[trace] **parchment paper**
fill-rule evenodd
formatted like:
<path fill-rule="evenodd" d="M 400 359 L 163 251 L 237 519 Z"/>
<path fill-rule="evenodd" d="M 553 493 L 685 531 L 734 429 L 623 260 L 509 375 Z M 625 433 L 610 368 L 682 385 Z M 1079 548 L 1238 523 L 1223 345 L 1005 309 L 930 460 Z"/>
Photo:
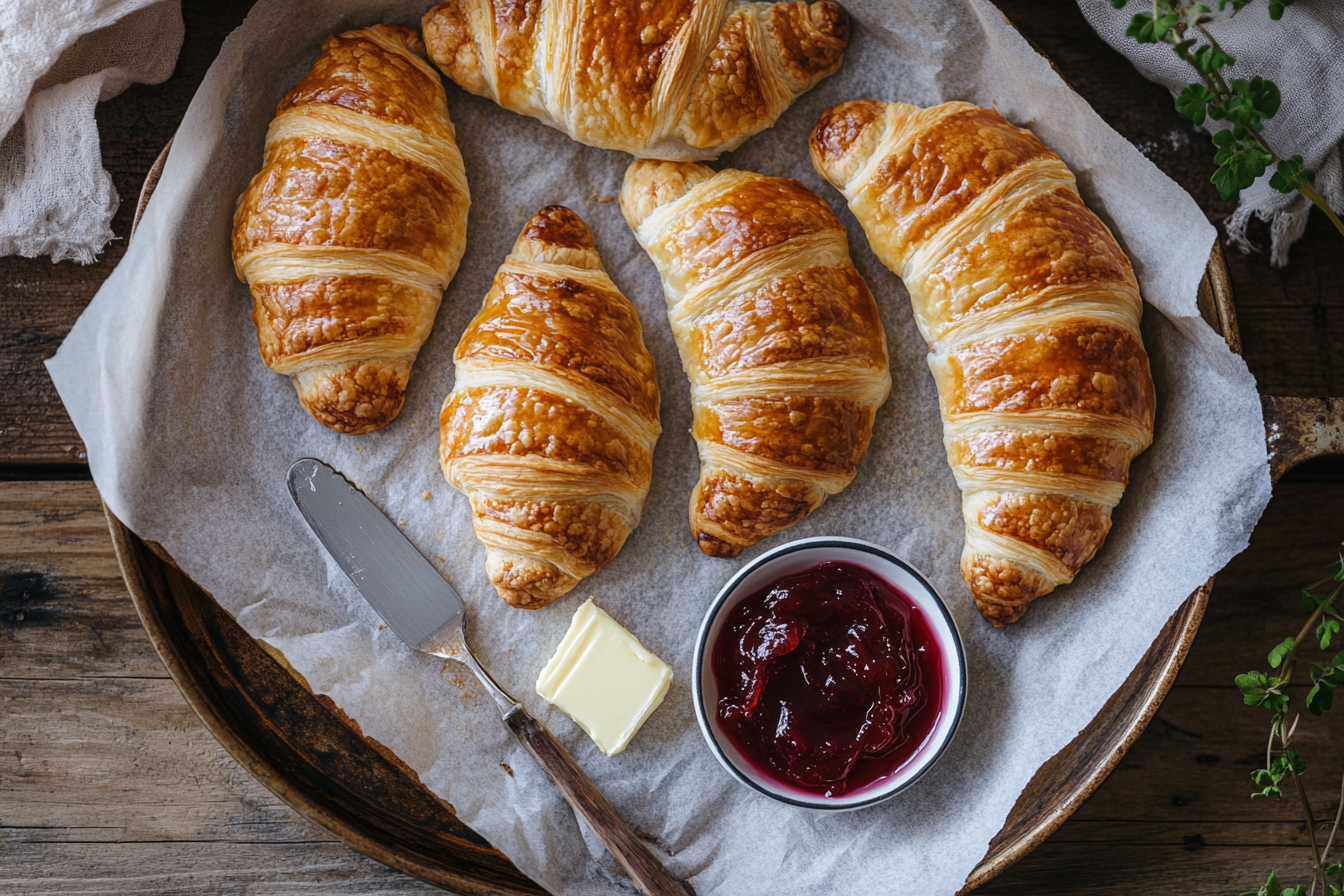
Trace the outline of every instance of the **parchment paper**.
<path fill-rule="evenodd" d="M 629 158 L 593 148 L 447 85 L 473 198 L 466 255 L 413 373 L 401 418 L 379 434 L 335 435 L 303 413 L 288 379 L 266 370 L 259 357 L 247 289 L 235 279 L 228 252 L 234 200 L 260 165 L 264 133 L 278 100 L 312 63 L 326 34 L 383 21 L 415 25 L 427 2 L 263 2 L 225 44 L 188 110 L 155 195 L 127 253 L 48 367 L 88 448 L 94 478 L 112 511 L 143 537 L 157 541 L 252 634 L 281 649 L 296 669 L 404 760 L 471 825 L 546 888 L 565 895 L 624 892 L 604 852 L 500 723 L 495 708 L 469 677 L 409 650 L 380 622 L 307 531 L 285 492 L 285 470 L 306 454 L 332 462 L 385 509 L 470 601 L 473 646 L 486 667 L 556 733 L 635 828 L 651 837 L 701 894 L 954 893 L 977 863 L 1027 780 L 1095 715 L 1182 601 L 1244 545 L 1270 493 L 1261 413 L 1252 377 L 1196 312 L 1196 288 L 1216 234 L 1192 200 L 1095 115 L 986 1 L 850 2 L 857 25 L 843 68 L 721 164 L 798 178 L 835 205 L 850 231 L 851 252 L 878 299 L 890 346 L 894 386 L 856 481 L 802 524 L 744 554 L 743 561 L 787 538 L 838 533 L 878 541 L 921 568 L 949 600 L 969 652 L 969 701 L 960 733 L 937 767 L 911 790 L 878 807 L 836 816 L 780 805 L 730 780 L 702 741 L 691 707 L 691 650 L 702 612 L 738 564 L 704 557 L 691 543 L 685 506 L 697 475 L 686 382 L 668 329 L 658 277 L 613 202 Z M 944 457 L 935 391 L 904 288 L 874 257 L 838 195 L 811 170 L 805 138 L 823 108 L 859 96 L 930 104 L 956 98 L 994 107 L 1035 132 L 1073 168 L 1084 196 L 1128 249 L 1148 302 L 1143 329 L 1159 394 L 1155 443 L 1137 462 L 1106 546 L 1070 587 L 1036 603 L 1020 623 L 996 632 L 975 613 L 957 568 L 963 538 L 959 493 Z M 663 427 L 643 521 L 613 563 L 547 610 L 509 609 L 488 585 L 465 499 L 443 482 L 436 462 L 437 412 L 453 384 L 451 353 L 523 223 L 552 202 L 571 206 L 591 225 L 608 271 L 638 308 L 659 369 Z M 671 692 L 624 754 L 609 759 L 569 720 L 534 694 L 534 681 L 580 603 L 590 595 L 675 669 Z"/>

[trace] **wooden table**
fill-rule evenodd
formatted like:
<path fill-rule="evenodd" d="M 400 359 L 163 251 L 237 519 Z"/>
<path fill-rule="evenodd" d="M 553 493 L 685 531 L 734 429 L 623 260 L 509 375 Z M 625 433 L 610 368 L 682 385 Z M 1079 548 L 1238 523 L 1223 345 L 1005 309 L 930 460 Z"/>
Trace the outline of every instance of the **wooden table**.
<path fill-rule="evenodd" d="M 124 252 L 134 201 L 148 168 L 177 125 L 224 37 L 245 16 L 248 0 L 186 2 L 186 43 L 175 74 L 161 86 L 136 86 L 98 108 L 103 154 L 123 202 L 112 226 L 119 237 L 91 267 L 16 258 L 0 258 L 0 892 L 12 894 L 133 893 L 440 893 L 363 857 L 300 818 L 238 767 L 201 726 L 154 653 L 123 587 L 82 446 L 42 366 Z M 1256 887 L 1272 867 L 1299 881 L 1309 864 L 1306 832 L 1294 802 L 1251 802 L 1249 772 L 1260 763 L 1267 718 L 1242 706 L 1232 676 L 1263 664 L 1266 649 L 1301 625 L 1295 590 L 1332 559 L 1344 532 L 1336 511 L 1344 497 L 1344 465 L 1318 462 L 1283 479 L 1248 549 L 1220 575 L 1203 627 L 1167 701 L 1145 734 L 1091 800 L 1042 847 L 980 892 L 1129 893 L 1150 889 L 1229 894 Z M 1316 212 L 1286 271 L 1271 270 L 1265 254 L 1227 253 L 1247 361 L 1266 395 L 1344 395 L 1344 354 L 1334 338 L 1344 332 L 1344 245 L 1320 214 Z M 1208 182 L 1212 152 L 1207 137 L 1176 116 L 1166 91 L 1149 83 L 1091 33 L 1070 0 L 999 0 L 1000 5 L 1106 119 L 1194 196 L 1215 224 L 1232 210 Z M 1301 739 L 1320 816 L 1333 816 L 1344 762 L 1344 727 L 1338 710 L 1333 720 L 1306 719 Z M 1267 229 L 1255 224 L 1252 238 L 1267 244 Z"/>

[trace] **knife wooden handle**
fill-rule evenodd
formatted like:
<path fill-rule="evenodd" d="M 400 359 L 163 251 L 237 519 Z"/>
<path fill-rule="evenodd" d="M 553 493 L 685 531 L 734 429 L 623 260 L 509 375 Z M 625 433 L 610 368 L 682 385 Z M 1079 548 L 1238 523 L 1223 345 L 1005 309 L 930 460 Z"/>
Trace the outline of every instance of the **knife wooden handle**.
<path fill-rule="evenodd" d="M 520 707 L 505 716 L 505 722 L 556 785 L 563 796 L 598 836 L 643 896 L 694 896 L 694 891 L 667 870 L 617 814 L 616 810 L 548 729 Z"/>

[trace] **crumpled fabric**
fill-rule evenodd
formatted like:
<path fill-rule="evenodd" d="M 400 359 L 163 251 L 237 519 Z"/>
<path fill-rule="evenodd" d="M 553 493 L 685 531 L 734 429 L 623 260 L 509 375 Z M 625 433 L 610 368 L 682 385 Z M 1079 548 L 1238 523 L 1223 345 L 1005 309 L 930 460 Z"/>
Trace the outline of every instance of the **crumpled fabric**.
<path fill-rule="evenodd" d="M 1273 81 L 1282 93 L 1282 104 L 1277 114 L 1265 122 L 1264 136 L 1283 158 L 1301 154 L 1307 168 L 1316 173 L 1314 187 L 1336 211 L 1344 210 L 1344 171 L 1341 166 L 1344 141 L 1344 4 L 1336 0 L 1297 0 L 1277 23 L 1268 18 L 1267 3 L 1252 3 L 1234 15 L 1223 11 L 1204 27 L 1236 61 L 1224 74 L 1228 79 L 1262 77 Z M 1282 194 L 1268 184 L 1274 170 L 1273 164 L 1261 178 L 1241 192 L 1239 206 L 1224 224 L 1229 242 L 1245 253 L 1257 248 L 1248 239 L 1245 231 L 1253 215 L 1270 224 L 1272 266 L 1286 266 L 1290 245 L 1303 235 L 1313 204 L 1300 193 Z M 1078 0 L 1081 11 L 1094 30 L 1109 44 L 1128 58 L 1145 77 L 1169 88 L 1174 96 L 1199 77 L 1167 44 L 1141 44 L 1124 33 L 1134 14 L 1149 10 L 1149 4 L 1135 0 L 1118 11 L 1106 0 Z M 1210 133 L 1227 128 L 1229 123 L 1206 120 L 1202 128 Z M 1209 148 L 1210 173 L 1214 148 Z"/>
<path fill-rule="evenodd" d="M 0 256 L 15 254 L 91 263 L 113 237 L 111 222 L 120 201 L 109 172 L 104 170 L 94 109 L 97 103 L 120 93 L 133 83 L 160 83 L 173 73 L 184 32 L 179 0 L 3 0 L 0 11 Z"/>

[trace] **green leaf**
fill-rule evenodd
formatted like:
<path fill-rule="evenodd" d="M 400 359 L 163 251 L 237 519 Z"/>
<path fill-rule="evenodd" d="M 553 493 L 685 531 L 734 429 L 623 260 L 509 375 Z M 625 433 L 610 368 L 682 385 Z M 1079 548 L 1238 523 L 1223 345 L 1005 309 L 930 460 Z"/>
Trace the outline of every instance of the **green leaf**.
<path fill-rule="evenodd" d="M 1243 694 L 1246 705 L 1256 706 L 1263 703 L 1269 687 L 1268 681 L 1265 674 L 1255 671 L 1236 676 L 1235 683 Z"/>
<path fill-rule="evenodd" d="M 1235 63 L 1235 57 L 1221 50 L 1216 50 L 1210 45 L 1204 45 L 1195 50 L 1192 60 L 1196 67 L 1205 74 L 1211 74 L 1222 68 Z"/>
<path fill-rule="evenodd" d="M 1341 628 L 1340 620 L 1330 618 L 1324 618 L 1316 630 L 1316 636 L 1319 641 L 1321 650 L 1329 649 L 1334 635 L 1338 634 Z M 1279 163 L 1281 168 L 1283 163 Z"/>
<path fill-rule="evenodd" d="M 1211 178 L 1223 199 L 1231 199 L 1262 175 L 1273 158 L 1255 141 L 1237 127 L 1214 134 L 1213 139 L 1219 149 L 1215 156 L 1215 162 L 1218 166 Z"/>
<path fill-rule="evenodd" d="M 1141 13 L 1134 16 L 1126 30 L 1125 35 L 1133 38 L 1140 43 L 1156 43 L 1157 39 L 1153 35 L 1154 29 L 1153 24 L 1154 18 L 1151 13 Z"/>
<path fill-rule="evenodd" d="M 1294 3 L 1296 0 L 1270 0 L 1268 7 L 1269 19 L 1276 21 L 1280 20 L 1286 8 Z"/>
<path fill-rule="evenodd" d="M 1270 666 L 1275 669 L 1279 668 L 1283 661 L 1292 650 L 1294 646 L 1294 639 L 1289 637 L 1271 650 L 1268 655 L 1268 661 Z"/>
<path fill-rule="evenodd" d="M 1117 10 L 1122 9 L 1127 5 L 1128 0 L 1110 0 L 1111 5 Z"/>
<path fill-rule="evenodd" d="M 1333 562 L 1327 569 L 1327 573 L 1337 581 L 1344 581 L 1344 559 Z"/>
<path fill-rule="evenodd" d="M 1271 871 L 1265 883 L 1263 883 L 1257 892 L 1257 896 L 1281 896 L 1281 891 L 1278 882 L 1276 871 Z"/>
<path fill-rule="evenodd" d="M 1201 84 L 1189 84 L 1176 99 L 1176 108 L 1179 114 L 1196 124 L 1202 124 L 1206 118 L 1206 109 L 1209 103 L 1214 102 L 1215 98 L 1214 94 Z"/>
<path fill-rule="evenodd" d="M 1274 82 L 1256 75 L 1249 82 L 1242 79 L 1234 79 L 1232 83 L 1233 91 L 1242 95 L 1262 118 L 1269 118 L 1274 116 L 1280 107 L 1281 103 L 1281 94 L 1277 86 Z"/>
<path fill-rule="evenodd" d="M 1169 34 L 1172 30 L 1180 21 L 1180 16 L 1175 13 L 1171 13 L 1160 16 L 1153 21 L 1153 36 L 1154 40 L 1160 42 L 1166 40 Z"/>

